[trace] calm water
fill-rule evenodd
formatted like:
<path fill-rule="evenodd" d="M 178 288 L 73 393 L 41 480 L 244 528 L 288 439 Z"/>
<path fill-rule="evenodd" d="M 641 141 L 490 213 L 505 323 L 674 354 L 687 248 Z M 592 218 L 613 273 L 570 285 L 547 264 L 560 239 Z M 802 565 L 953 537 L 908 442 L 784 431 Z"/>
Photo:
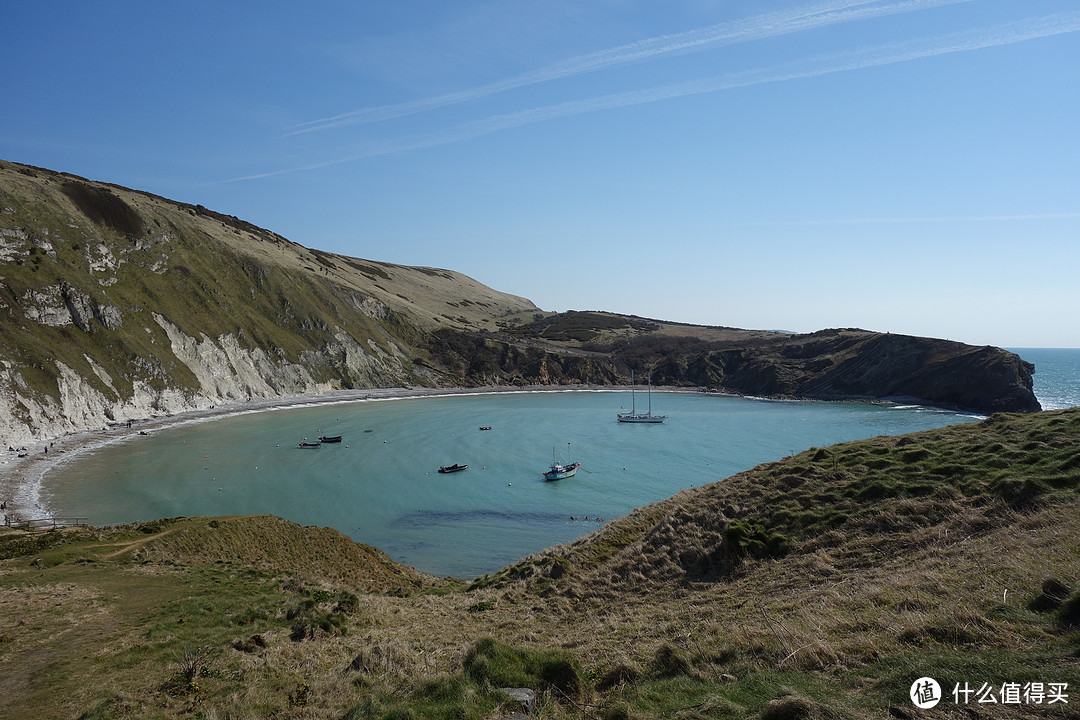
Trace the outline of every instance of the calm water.
<path fill-rule="evenodd" d="M 812 447 L 882 434 L 896 434 L 973 419 L 962 415 L 913 407 L 898 408 L 852 403 L 773 402 L 696 394 L 654 393 L 654 408 L 671 415 L 663 425 L 626 425 L 615 422 L 615 412 L 630 400 L 627 393 L 542 393 L 368 402 L 253 414 L 180 427 L 100 449 L 44 478 L 43 499 L 56 514 L 86 516 L 96 525 L 170 516 L 272 513 L 302 524 L 328 525 L 387 552 L 392 558 L 435 574 L 471 577 L 495 570 L 531 552 L 581 536 L 599 526 L 595 518 L 614 518 L 686 487 L 719 480 L 753 465 Z M 551 462 L 553 452 L 583 463 L 576 477 L 553 483 L 544 483 L 541 474 Z M 322 432 L 344 435 L 344 443 L 309 451 L 295 447 L 300 437 L 314 438 Z M 437 474 L 439 465 L 469 463 L 469 470 L 450 475 Z"/>
<path fill-rule="evenodd" d="M 179 427 L 99 449 L 57 469 L 45 478 L 41 497 L 56 515 L 88 516 L 96 525 L 172 516 L 272 513 L 299 523 L 334 527 L 361 542 L 378 546 L 396 560 L 434 574 L 469 578 L 493 571 L 532 552 L 582 536 L 600 526 L 596 518 L 612 519 L 689 486 L 717 481 L 749 467 L 812 447 L 885 434 L 899 434 L 978 418 L 929 408 L 851 403 L 779 402 L 688 393 L 653 393 L 653 410 L 671 416 L 662 425 L 626 425 L 615 422 L 615 413 L 631 400 L 627 392 L 505 394 L 367 402 L 251 414 Z M 1020 350 L 1021 356 L 1037 364 L 1036 390 L 1047 409 L 1080 404 L 1080 351 Z M 552 460 L 553 453 L 583 463 L 575 478 L 545 484 L 541 476 Z M 344 443 L 307 451 L 295 447 L 300 438 L 325 434 L 344 436 Z M 439 465 L 470 464 L 462 473 L 438 475 Z"/>

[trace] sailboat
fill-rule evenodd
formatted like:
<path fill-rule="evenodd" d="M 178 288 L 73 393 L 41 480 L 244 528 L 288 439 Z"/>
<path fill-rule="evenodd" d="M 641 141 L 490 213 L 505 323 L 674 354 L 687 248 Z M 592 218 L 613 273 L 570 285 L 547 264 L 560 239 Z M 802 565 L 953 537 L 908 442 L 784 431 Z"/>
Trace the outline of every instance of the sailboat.
<path fill-rule="evenodd" d="M 560 463 L 556 460 L 554 446 L 553 449 L 553 461 L 549 470 L 543 474 L 546 481 L 551 481 L 558 480 L 575 475 L 578 467 L 581 463 L 574 463 L 569 461 L 569 448 L 570 444 L 568 442 L 568 462 L 565 464 Z"/>
<path fill-rule="evenodd" d="M 636 404 L 634 374 L 632 369 L 631 373 L 632 379 L 632 409 L 630 413 L 618 413 L 617 418 L 618 422 L 627 423 L 661 423 L 668 417 L 665 415 L 653 415 L 651 412 L 651 373 L 649 373 L 648 380 L 648 411 L 645 413 L 636 413 Z"/>

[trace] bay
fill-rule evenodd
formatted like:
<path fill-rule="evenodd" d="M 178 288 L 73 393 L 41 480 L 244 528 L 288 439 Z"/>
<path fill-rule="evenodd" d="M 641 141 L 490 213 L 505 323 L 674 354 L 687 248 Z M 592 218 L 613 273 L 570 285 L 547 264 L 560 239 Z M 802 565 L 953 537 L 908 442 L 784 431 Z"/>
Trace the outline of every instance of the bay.
<path fill-rule="evenodd" d="M 471 578 L 496 570 L 532 552 L 586 535 L 610 520 L 688 487 L 721 480 L 744 469 L 816 446 L 886 434 L 899 434 L 979 419 L 970 415 L 910 405 L 773 401 L 698 393 L 653 392 L 653 410 L 670 416 L 662 425 L 628 425 L 615 422 L 615 413 L 631 404 L 628 391 L 508 393 L 360 402 L 255 413 L 181 426 L 85 452 L 43 477 L 42 499 L 55 515 L 88 517 L 96 526 L 164 517 L 271 513 L 301 524 L 331 526 L 360 542 L 375 545 L 396 560 L 432 574 Z M 553 456 L 582 463 L 576 476 L 556 482 L 542 481 Z M 300 438 L 342 434 L 343 442 L 309 450 L 297 448 Z M 457 462 L 470 465 L 464 472 L 441 476 L 437 469 Z"/>

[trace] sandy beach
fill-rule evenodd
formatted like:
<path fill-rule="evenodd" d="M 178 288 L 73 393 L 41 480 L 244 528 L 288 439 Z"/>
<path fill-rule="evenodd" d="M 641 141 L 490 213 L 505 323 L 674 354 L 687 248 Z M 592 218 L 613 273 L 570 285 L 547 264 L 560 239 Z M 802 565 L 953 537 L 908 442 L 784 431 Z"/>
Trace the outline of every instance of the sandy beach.
<path fill-rule="evenodd" d="M 149 433 L 184 424 L 224 418 L 241 414 L 320 405 L 426 397 L 496 393 L 605 391 L 610 392 L 627 391 L 627 387 L 574 385 L 559 386 L 489 386 L 469 388 L 382 388 L 334 391 L 321 394 L 259 398 L 217 405 L 212 408 L 149 418 L 143 420 L 113 424 L 94 430 L 81 431 L 44 439 L 0 453 L 0 501 L 7 504 L 4 514 L 26 520 L 49 518 L 48 511 L 38 499 L 43 476 L 58 466 L 75 458 L 82 452 L 141 433 Z M 677 391 L 696 391 L 692 388 L 678 388 Z M 653 387 L 654 392 L 666 390 Z"/>

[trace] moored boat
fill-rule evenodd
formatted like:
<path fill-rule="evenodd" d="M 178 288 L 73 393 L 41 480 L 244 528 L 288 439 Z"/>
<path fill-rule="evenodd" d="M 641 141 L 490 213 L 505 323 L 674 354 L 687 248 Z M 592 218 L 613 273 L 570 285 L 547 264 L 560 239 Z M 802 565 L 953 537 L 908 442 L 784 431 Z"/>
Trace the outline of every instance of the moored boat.
<path fill-rule="evenodd" d="M 297 447 L 304 449 L 316 449 L 322 446 L 320 442 L 310 442 L 306 440 L 302 440 Z"/>
<path fill-rule="evenodd" d="M 456 464 L 449 466 L 440 466 L 438 472 L 442 474 L 447 474 L 462 471 L 468 468 L 468 464 Z"/>
<path fill-rule="evenodd" d="M 543 474 L 545 481 L 552 481 L 564 479 L 575 475 L 580 463 L 575 463 L 569 460 L 569 448 L 570 444 L 568 442 L 568 459 L 566 464 L 558 462 L 555 456 L 555 451 L 553 446 L 553 462 L 548 471 Z"/>
<path fill-rule="evenodd" d="M 645 414 L 636 412 L 636 398 L 634 378 L 634 374 L 632 369 L 631 373 L 632 385 L 632 409 L 630 413 L 617 413 L 617 421 L 621 423 L 649 423 L 654 424 L 661 423 L 668 417 L 665 415 L 653 415 L 651 412 L 651 373 L 649 373 L 648 380 L 648 410 Z"/>
<path fill-rule="evenodd" d="M 340 443 L 342 440 L 342 436 L 319 436 L 319 441 L 323 443 Z"/>

